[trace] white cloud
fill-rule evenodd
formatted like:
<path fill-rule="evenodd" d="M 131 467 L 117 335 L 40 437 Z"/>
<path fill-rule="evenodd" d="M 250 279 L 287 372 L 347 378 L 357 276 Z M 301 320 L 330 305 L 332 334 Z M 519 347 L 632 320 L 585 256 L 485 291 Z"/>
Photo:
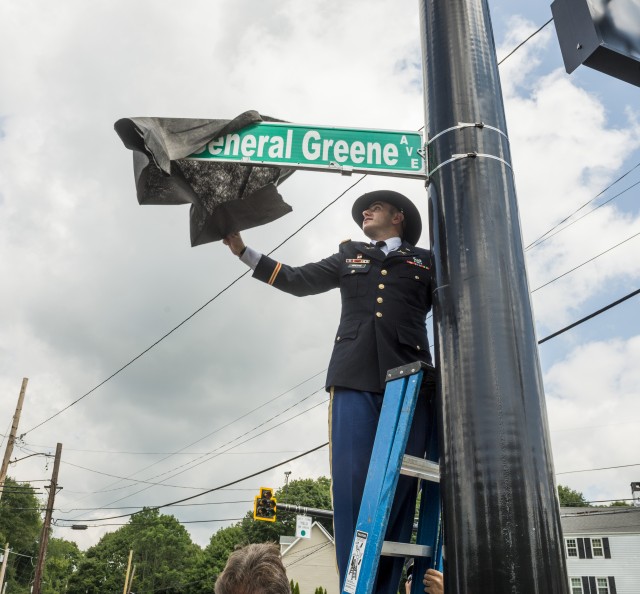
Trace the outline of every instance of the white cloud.
<path fill-rule="evenodd" d="M 640 371 L 637 364 L 640 353 L 640 335 L 630 339 L 593 342 L 575 347 L 565 358 L 552 366 L 545 377 L 551 431 L 556 471 L 561 472 L 618 466 L 640 463 L 634 446 L 640 422 Z M 593 500 L 630 497 L 629 483 L 637 478 L 637 467 L 558 475 L 558 482 L 583 492 L 588 500 Z"/>
<path fill-rule="evenodd" d="M 558 68 L 547 74 L 535 76 L 541 63 L 541 55 L 552 35 L 546 29 L 506 61 L 501 72 L 525 246 L 530 244 L 575 210 L 593 198 L 619 175 L 622 163 L 640 146 L 640 130 L 636 115 L 629 107 L 626 125 L 613 125 L 602 100 L 596 93 L 578 87 L 575 81 Z M 640 231 L 640 216 L 621 211 L 613 202 L 527 252 L 530 285 L 533 290 Z M 538 321 L 547 330 L 553 330 L 576 318 L 576 314 L 592 296 L 605 294 L 614 279 L 640 279 L 640 261 L 630 256 L 637 251 L 638 238 L 595 263 L 591 264 L 535 294 L 534 303 Z M 510 34 L 499 53 L 531 34 L 536 27 L 519 18 L 514 18 Z"/>
<path fill-rule="evenodd" d="M 129 116 L 230 117 L 252 108 L 297 122 L 379 128 L 418 129 L 423 121 L 418 25 L 415 5 L 388 2 L 194 1 L 186 8 L 168 0 L 87 4 L 71 0 L 52 5 L 26 0 L 3 7 L 0 23 L 0 79 L 7 81 L 0 96 L 0 349 L 0 390 L 4 402 L 14 403 L 23 375 L 30 378 L 20 430 L 25 432 L 91 389 L 158 339 L 246 270 L 221 244 L 189 248 L 187 207 L 138 207 L 135 197 L 130 155 L 112 130 L 116 119 Z M 159 456 L 88 452 L 80 450 L 172 452 L 237 418 L 325 368 L 337 324 L 338 293 L 298 300 L 246 277 L 142 358 L 76 405 L 25 437 L 27 444 L 63 445 L 63 460 L 113 475 L 151 477 L 189 459 L 181 454 L 142 472 Z M 629 107 L 628 125 L 612 124 L 603 100 L 547 65 L 544 54 L 551 35 L 547 29 L 511 57 L 501 68 L 525 238 L 532 239 L 614 179 L 624 158 L 638 148 L 638 115 Z M 530 253 L 532 287 L 638 230 L 637 213 L 624 213 L 611 205 Z M 293 265 L 323 258 L 347 237 L 361 237 L 349 215 L 354 196 L 383 186 L 405 192 L 419 204 L 426 220 L 425 191 L 420 181 L 369 177 L 281 248 L 275 256 Z M 277 222 L 244 234 L 250 245 L 268 252 L 358 179 L 299 172 L 280 188 L 295 211 Z M 544 289 L 536 299 L 538 319 L 553 329 L 606 284 L 639 277 L 638 260 L 630 251 Z M 103 506 L 137 489 L 119 489 L 113 479 L 63 464 L 59 509 Z M 326 408 L 322 407 L 243 446 L 243 451 L 303 451 L 326 441 Z M 284 454 L 224 455 L 168 482 L 186 486 L 213 487 L 288 457 Z M 189 449 L 209 452 L 260 423 L 258 411 Z M 151 488 L 119 505 L 161 504 L 193 493 L 193 489 Z M 326 451 L 290 464 L 293 478 L 328 473 Z M 593 467 L 601 462 L 590 449 L 575 447 L 573 457 L 556 456 L 556 467 Z M 34 458 L 15 466 L 17 479 L 48 478 L 42 459 Z M 577 397 L 560 407 L 551 396 L 551 422 L 583 413 Z M 274 415 L 322 384 L 322 376 L 268 408 Z M 536 28 L 522 20 L 514 21 L 504 47 L 510 49 Z M 207 516 L 229 518 L 244 515 L 250 504 L 208 507 Z M 284 467 L 238 486 L 282 485 Z M 99 527 L 83 533 L 55 532 L 88 546 L 107 529 Z M 180 519 L 203 519 L 202 508 L 169 508 Z M 203 544 L 217 524 L 189 528 Z M 216 500 L 252 499 L 246 492 L 228 492 Z M 551 377 L 553 391 L 563 369 L 571 376 L 570 366 L 561 364 Z M 6 406 L 0 423 L 7 426 L 14 406 Z M 625 368 L 629 394 L 638 379 Z M 102 517 L 104 509 L 77 517 Z"/>

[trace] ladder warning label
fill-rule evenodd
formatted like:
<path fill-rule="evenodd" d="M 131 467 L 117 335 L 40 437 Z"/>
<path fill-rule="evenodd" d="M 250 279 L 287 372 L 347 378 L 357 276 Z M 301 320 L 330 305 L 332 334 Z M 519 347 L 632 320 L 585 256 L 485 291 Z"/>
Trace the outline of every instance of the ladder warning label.
<path fill-rule="evenodd" d="M 356 531 L 356 536 L 349 561 L 347 573 L 344 588 L 344 592 L 351 594 L 355 594 L 356 589 L 360 573 L 362 561 L 368 536 L 368 532 Z"/>

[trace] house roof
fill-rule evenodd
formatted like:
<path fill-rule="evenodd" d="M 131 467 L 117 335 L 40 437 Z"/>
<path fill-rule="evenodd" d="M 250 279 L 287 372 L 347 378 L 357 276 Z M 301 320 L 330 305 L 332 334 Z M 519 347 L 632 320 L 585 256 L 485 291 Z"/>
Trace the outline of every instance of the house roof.
<path fill-rule="evenodd" d="M 285 547 L 281 554 L 281 558 L 285 556 L 295 547 L 298 542 L 302 540 L 307 540 L 300 537 L 281 537 L 280 541 L 281 547 Z M 334 539 L 332 535 L 325 529 L 323 525 L 316 521 L 314 521 L 311 529 L 313 533 L 314 528 L 318 528 L 325 537 L 327 541 L 333 543 Z M 293 539 L 290 542 L 289 539 Z"/>
<path fill-rule="evenodd" d="M 583 507 L 560 507 L 561 521 L 564 535 L 601 533 L 614 534 L 640 534 L 640 507 L 615 507 L 611 508 Z"/>

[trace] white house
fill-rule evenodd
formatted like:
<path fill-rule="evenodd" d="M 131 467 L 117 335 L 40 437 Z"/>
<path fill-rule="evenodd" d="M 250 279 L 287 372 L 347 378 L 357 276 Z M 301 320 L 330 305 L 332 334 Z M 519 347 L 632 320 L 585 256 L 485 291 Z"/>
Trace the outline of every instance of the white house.
<path fill-rule="evenodd" d="M 288 577 L 299 585 L 301 594 L 315 594 L 317 587 L 325 588 L 328 594 L 340 594 L 338 572 L 335 559 L 334 539 L 320 523 L 314 522 L 311 529 L 311 538 L 280 537 L 280 543 L 281 555 Z"/>
<path fill-rule="evenodd" d="M 571 594 L 638 594 L 640 590 L 640 507 L 621 507 L 603 508 L 581 507 L 570 508 L 561 507 L 561 519 Z"/>

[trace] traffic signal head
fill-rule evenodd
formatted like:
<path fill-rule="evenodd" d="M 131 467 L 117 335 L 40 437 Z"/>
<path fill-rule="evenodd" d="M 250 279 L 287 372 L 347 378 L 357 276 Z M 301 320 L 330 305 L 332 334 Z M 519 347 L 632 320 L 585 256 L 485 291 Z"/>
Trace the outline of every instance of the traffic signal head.
<path fill-rule="evenodd" d="M 276 499 L 273 495 L 273 489 L 261 487 L 260 494 L 255 497 L 254 504 L 254 520 L 274 522 L 276 521 Z"/>

